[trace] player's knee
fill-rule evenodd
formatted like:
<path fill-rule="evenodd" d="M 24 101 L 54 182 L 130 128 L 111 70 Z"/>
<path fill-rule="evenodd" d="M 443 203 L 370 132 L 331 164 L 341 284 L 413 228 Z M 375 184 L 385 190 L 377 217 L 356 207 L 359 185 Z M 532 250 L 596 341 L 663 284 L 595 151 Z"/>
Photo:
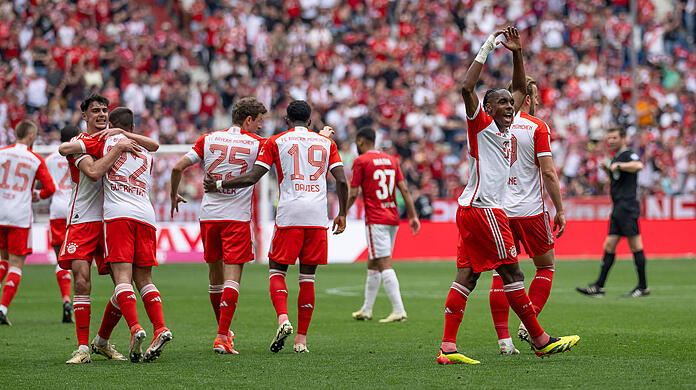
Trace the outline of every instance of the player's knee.
<path fill-rule="evenodd" d="M 74 281 L 74 293 L 77 295 L 88 295 L 90 294 L 91 286 L 91 281 L 81 276 L 75 276 Z"/>

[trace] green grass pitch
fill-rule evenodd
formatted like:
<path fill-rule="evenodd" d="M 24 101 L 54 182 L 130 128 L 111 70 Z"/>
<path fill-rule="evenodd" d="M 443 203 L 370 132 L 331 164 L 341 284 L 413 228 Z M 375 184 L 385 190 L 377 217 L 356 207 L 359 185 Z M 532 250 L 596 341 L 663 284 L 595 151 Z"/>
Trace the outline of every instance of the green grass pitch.
<path fill-rule="evenodd" d="M 102 356 L 93 356 L 93 363 L 74 367 L 63 364 L 75 348 L 75 325 L 61 324 L 61 306 L 52 266 L 28 266 L 8 316 L 15 326 L 0 328 L 0 388 L 216 388 L 220 387 L 325 388 L 425 388 L 524 389 L 560 388 L 593 389 L 696 388 L 696 262 L 692 260 L 655 260 L 648 263 L 648 281 L 653 295 L 638 299 L 619 298 L 635 286 L 635 272 L 631 261 L 618 261 L 609 278 L 606 297 L 598 300 L 581 296 L 573 289 L 595 279 L 600 264 L 595 261 L 558 261 L 551 297 L 539 319 L 550 335 L 580 334 L 582 341 L 570 352 L 541 360 L 516 340 L 521 356 L 499 356 L 488 304 L 490 273 L 482 275 L 477 289 L 470 295 L 458 340 L 459 351 L 482 362 L 478 365 L 441 366 L 434 362 L 442 334 L 444 300 L 455 273 L 454 262 L 399 263 L 395 264 L 409 318 L 406 323 L 380 324 L 376 320 L 389 314 L 390 306 L 384 292 L 380 290 L 372 322 L 355 322 L 349 314 L 361 306 L 365 264 L 331 265 L 318 269 L 316 307 L 308 338 L 309 355 L 295 355 L 292 351 L 292 335 L 283 351 L 274 355 L 268 348 L 277 325 L 268 293 L 267 266 L 251 264 L 245 268 L 238 308 L 232 323 L 240 356 L 214 355 L 211 347 L 217 329 L 208 298 L 206 265 L 162 265 L 153 274 L 164 301 L 165 319 L 175 338 L 157 362 L 146 364 L 106 361 Z M 95 335 L 108 296 L 114 291 L 109 278 L 94 277 L 90 338 Z M 297 267 L 292 267 L 288 277 L 290 320 L 296 324 Z M 124 321 L 120 322 L 111 339 L 122 353 L 127 354 L 129 335 Z M 139 306 L 140 320 L 151 337 L 152 331 L 143 308 Z M 533 275 L 532 263 L 526 260 L 521 263 L 528 278 Z M 519 323 L 511 312 L 510 326 L 514 331 Z"/>

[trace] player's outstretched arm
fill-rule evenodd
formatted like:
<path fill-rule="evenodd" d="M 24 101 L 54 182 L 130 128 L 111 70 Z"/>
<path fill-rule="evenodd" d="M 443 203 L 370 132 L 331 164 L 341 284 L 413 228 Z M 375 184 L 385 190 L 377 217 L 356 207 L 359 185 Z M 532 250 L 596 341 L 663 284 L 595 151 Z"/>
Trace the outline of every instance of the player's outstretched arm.
<path fill-rule="evenodd" d="M 118 128 L 109 128 L 96 133 L 92 136 L 99 138 L 99 141 L 114 135 L 121 134 L 135 141 L 140 145 L 150 152 L 154 152 L 158 150 L 160 145 L 157 141 L 151 138 Z"/>
<path fill-rule="evenodd" d="M 527 95 L 526 90 L 527 85 L 523 57 L 521 40 L 519 32 L 515 27 L 507 27 L 503 34 L 507 41 L 499 41 L 496 43 L 500 43 L 513 53 L 512 95 L 513 95 L 515 112 L 518 112 L 524 101 L 525 96 Z"/>
<path fill-rule="evenodd" d="M 556 214 L 554 218 L 554 224 L 553 231 L 557 231 L 557 238 L 560 238 L 564 232 L 566 224 L 566 220 L 563 207 L 559 181 L 557 176 L 555 167 L 551 156 L 540 156 L 538 159 L 545 187 L 550 196 L 556 210 Z"/>
<path fill-rule="evenodd" d="M 496 36 L 502 34 L 504 30 L 499 30 L 489 36 L 480 49 L 474 61 L 466 72 L 463 83 L 461 92 L 465 104 L 467 115 L 471 117 L 476 111 L 478 109 L 479 103 L 478 97 L 475 92 L 475 88 L 480 76 L 481 71 L 489 53 L 495 49 L 496 41 Z"/>
<path fill-rule="evenodd" d="M 338 215 L 334 220 L 333 226 L 332 228 L 333 234 L 340 234 L 345 230 L 346 224 L 346 217 L 348 198 L 348 186 L 342 164 L 341 166 L 336 166 L 330 170 L 336 181 L 336 190 L 339 202 L 339 211 Z"/>
<path fill-rule="evenodd" d="M 417 234 L 420 228 L 420 223 L 415 206 L 414 202 L 409 192 L 405 180 L 400 180 L 402 181 L 397 182 L 397 186 L 402 195 L 404 200 L 409 218 L 409 224 L 413 235 Z"/>
<path fill-rule="evenodd" d="M 135 141 L 125 138 L 119 141 L 106 155 L 96 161 L 90 156 L 83 158 L 78 162 L 78 168 L 87 176 L 92 180 L 96 181 L 103 177 L 106 173 L 120 157 L 122 153 L 129 152 L 137 152 L 141 150 Z"/>
<path fill-rule="evenodd" d="M 223 188 L 227 189 L 247 187 L 256 184 L 261 178 L 264 175 L 268 172 L 268 169 L 255 163 L 252 170 L 243 175 L 231 179 L 223 180 L 217 180 L 208 172 L 206 172 L 206 177 L 204 180 L 204 188 L 205 192 L 220 192 Z"/>
<path fill-rule="evenodd" d="M 179 202 L 187 203 L 187 201 L 178 193 L 178 189 L 181 179 L 184 170 L 193 165 L 193 163 L 187 156 L 183 156 L 174 166 L 171 173 L 170 182 L 171 191 L 170 192 L 171 203 L 170 218 L 173 218 L 174 212 L 178 212 L 178 206 Z"/>
<path fill-rule="evenodd" d="M 644 164 L 640 161 L 631 161 L 629 162 L 619 162 L 611 164 L 611 171 L 616 171 L 621 170 L 630 173 L 636 173 L 644 168 Z"/>
<path fill-rule="evenodd" d="M 80 143 L 76 141 L 68 141 L 70 142 L 65 142 L 60 145 L 58 149 L 59 154 L 63 156 L 67 156 L 67 155 L 83 153 L 82 147 Z"/>

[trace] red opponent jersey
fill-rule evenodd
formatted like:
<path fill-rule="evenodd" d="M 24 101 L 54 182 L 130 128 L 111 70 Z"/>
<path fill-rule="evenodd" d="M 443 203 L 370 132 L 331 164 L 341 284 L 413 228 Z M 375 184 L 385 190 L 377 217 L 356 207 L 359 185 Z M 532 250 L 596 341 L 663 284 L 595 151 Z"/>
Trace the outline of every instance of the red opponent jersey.
<path fill-rule="evenodd" d="M 353 174 L 351 182 L 351 187 L 361 187 L 365 204 L 366 224 L 398 225 L 400 220 L 396 202 L 395 191 L 396 184 L 404 179 L 396 158 L 379 151 L 371 150 L 357 157 L 353 163 Z"/>

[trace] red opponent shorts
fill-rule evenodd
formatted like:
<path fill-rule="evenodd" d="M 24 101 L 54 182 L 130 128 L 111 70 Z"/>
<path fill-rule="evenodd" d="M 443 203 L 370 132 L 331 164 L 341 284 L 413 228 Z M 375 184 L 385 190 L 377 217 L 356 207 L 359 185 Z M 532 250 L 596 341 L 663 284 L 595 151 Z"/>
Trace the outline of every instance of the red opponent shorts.
<path fill-rule="evenodd" d="M 109 273 L 108 265 L 104 261 L 104 244 L 103 223 L 100 221 L 94 221 L 71 225 L 67 228 L 65 238 L 60 251 L 58 259 L 58 263 L 60 267 L 67 270 L 71 269 L 72 260 L 84 260 L 90 263 L 96 261 L 97 270 L 100 275 L 104 275 Z"/>
<path fill-rule="evenodd" d="M 26 228 L 7 226 L 0 226 L 0 249 L 7 250 L 9 254 L 20 256 L 27 255 L 32 253 L 32 237 L 31 228 Z"/>
<path fill-rule="evenodd" d="M 157 266 L 156 253 L 156 229 L 149 225 L 132 220 L 126 219 L 117 219 L 104 222 L 105 240 L 105 255 L 107 263 L 124 262 L 130 263 L 138 267 L 142 267 Z"/>
<path fill-rule="evenodd" d="M 471 268 L 476 273 L 492 270 L 503 264 L 517 263 L 517 251 L 513 242 L 512 235 L 508 222 L 508 218 L 502 209 L 491 209 L 460 206 L 457 211 L 456 220 L 459 233 L 459 240 L 457 252 L 457 268 Z"/>
<path fill-rule="evenodd" d="M 48 222 L 50 222 L 50 228 L 49 232 L 50 238 L 50 246 L 62 246 L 65 238 L 67 227 L 67 219 L 53 219 Z"/>
<path fill-rule="evenodd" d="M 225 264 L 242 264 L 250 261 L 254 259 L 252 248 L 252 240 L 250 222 L 230 221 L 200 221 L 200 227 L 201 235 L 204 248 L 204 258 L 207 263 L 213 263 L 222 259 Z"/>
<path fill-rule="evenodd" d="M 273 237 L 268 257 L 275 262 L 282 264 L 294 265 L 299 257 L 300 264 L 313 265 L 326 265 L 328 257 L 327 228 L 280 228 L 276 227 Z"/>
<path fill-rule="evenodd" d="M 521 254 L 520 245 L 520 241 L 524 247 L 527 254 L 531 257 L 541 255 L 554 248 L 554 238 L 550 223 L 550 218 L 548 212 L 545 212 L 536 216 L 521 218 L 510 218 L 509 223 L 517 251 Z"/>

